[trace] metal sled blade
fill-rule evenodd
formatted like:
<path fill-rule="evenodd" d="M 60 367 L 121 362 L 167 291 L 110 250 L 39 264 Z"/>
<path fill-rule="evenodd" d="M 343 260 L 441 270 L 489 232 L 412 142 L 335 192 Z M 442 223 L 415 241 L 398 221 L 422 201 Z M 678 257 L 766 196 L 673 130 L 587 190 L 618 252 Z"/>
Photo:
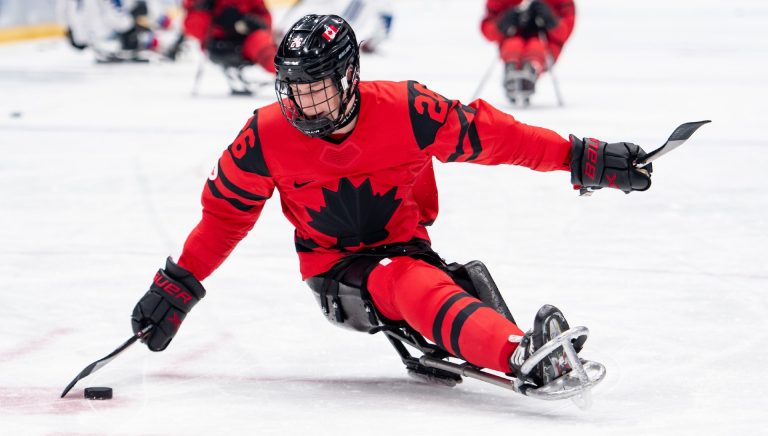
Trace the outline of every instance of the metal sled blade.
<path fill-rule="evenodd" d="M 485 382 L 528 396 L 543 400 L 560 400 L 570 398 L 580 407 L 584 408 L 588 407 L 590 400 L 589 393 L 590 389 L 602 381 L 606 373 L 605 367 L 599 363 L 580 359 L 573 345 L 572 341 L 588 335 L 588 329 L 584 327 L 576 327 L 565 331 L 546 344 L 526 361 L 522 368 L 524 374 L 529 373 L 536 364 L 548 356 L 559 347 L 563 347 L 565 355 L 569 361 L 572 371 L 538 388 L 519 379 L 506 377 L 486 372 L 482 369 L 467 363 L 455 363 L 423 355 L 418 362 L 426 367 L 438 369 Z"/>
<path fill-rule="evenodd" d="M 538 363 L 547 358 L 553 352 L 561 347 L 571 367 L 571 371 L 538 388 L 526 385 L 520 387 L 520 392 L 528 396 L 544 400 L 557 400 L 580 396 L 588 403 L 586 396 L 589 390 L 604 379 L 606 372 L 605 367 L 599 363 L 580 359 L 573 345 L 573 341 L 588 336 L 589 332 L 586 327 L 580 326 L 567 330 L 545 344 L 525 361 L 521 368 L 521 372 L 526 375 L 530 373 Z"/>
<path fill-rule="evenodd" d="M 523 393 L 527 396 L 544 400 L 558 400 L 580 396 L 587 394 L 589 390 L 604 379 L 606 372 L 605 368 L 602 364 L 593 361 L 581 360 L 579 364 L 581 370 L 586 377 L 584 382 L 579 374 L 573 371 L 560 377 L 541 387 L 525 389 Z"/>

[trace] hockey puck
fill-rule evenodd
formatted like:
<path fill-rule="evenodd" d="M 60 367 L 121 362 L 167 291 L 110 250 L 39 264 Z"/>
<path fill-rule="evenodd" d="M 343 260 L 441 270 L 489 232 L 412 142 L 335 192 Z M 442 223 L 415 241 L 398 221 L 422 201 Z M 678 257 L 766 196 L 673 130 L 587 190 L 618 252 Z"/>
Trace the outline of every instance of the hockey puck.
<path fill-rule="evenodd" d="M 95 400 L 105 400 L 112 399 L 113 395 L 113 390 L 109 387 L 90 387 L 84 389 L 84 395 L 86 399 Z"/>

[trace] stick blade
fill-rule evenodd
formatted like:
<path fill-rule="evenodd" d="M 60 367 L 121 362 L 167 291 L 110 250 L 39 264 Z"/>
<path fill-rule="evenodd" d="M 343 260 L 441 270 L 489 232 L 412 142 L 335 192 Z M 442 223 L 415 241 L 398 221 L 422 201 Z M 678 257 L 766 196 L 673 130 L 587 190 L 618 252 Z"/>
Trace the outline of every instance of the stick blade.
<path fill-rule="evenodd" d="M 705 121 L 690 122 L 682 124 L 676 128 L 670 136 L 667 142 L 678 141 L 684 141 L 690 138 L 695 131 L 702 126 L 706 124 L 711 122 L 711 120 L 703 120 Z"/>
<path fill-rule="evenodd" d="M 149 334 L 155 326 L 153 325 L 148 325 L 143 329 L 135 333 L 135 334 L 107 356 L 92 363 L 87 366 L 67 385 L 62 393 L 60 398 L 63 398 L 74 386 L 78 381 L 86 377 L 92 373 L 98 370 L 107 364 L 117 356 L 128 348 L 139 339 Z"/>
<path fill-rule="evenodd" d="M 684 123 L 678 126 L 663 145 L 647 154 L 646 154 L 644 158 L 634 164 L 638 167 L 642 167 L 650 163 L 680 146 L 687 141 L 697 129 L 706 124 L 711 122 L 711 120 L 703 120 L 705 121 L 690 122 Z"/>
<path fill-rule="evenodd" d="M 74 386 L 78 381 L 87 376 L 91 374 L 96 366 L 101 360 L 91 364 L 86 367 L 69 383 L 61 394 L 62 399 Z"/>

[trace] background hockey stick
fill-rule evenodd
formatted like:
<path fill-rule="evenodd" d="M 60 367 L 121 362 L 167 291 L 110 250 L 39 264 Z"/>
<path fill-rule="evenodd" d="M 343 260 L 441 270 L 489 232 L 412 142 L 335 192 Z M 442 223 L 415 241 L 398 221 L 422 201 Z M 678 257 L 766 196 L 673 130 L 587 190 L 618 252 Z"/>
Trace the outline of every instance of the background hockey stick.
<path fill-rule="evenodd" d="M 149 334 L 154 326 L 155 325 L 150 325 L 138 332 L 110 354 L 103 358 L 94 362 L 83 369 L 65 388 L 61 395 L 61 399 L 72 389 L 77 382 L 104 366 L 128 348 L 139 339 Z"/>
<path fill-rule="evenodd" d="M 477 99 L 480 95 L 486 84 L 493 70 L 496 66 L 498 62 L 497 55 L 495 52 L 492 61 L 486 70 L 478 84 L 478 85 L 471 97 L 469 101 L 473 101 Z"/>
<path fill-rule="evenodd" d="M 546 31 L 540 30 L 539 34 L 539 38 L 540 38 L 545 47 L 546 53 L 545 59 L 547 71 L 550 77 L 553 84 L 555 94 L 558 106 L 563 107 L 564 103 L 560 89 L 559 84 L 554 72 L 554 57 L 550 49 L 547 36 Z M 537 22 L 537 23 L 541 29 L 544 26 Z"/>

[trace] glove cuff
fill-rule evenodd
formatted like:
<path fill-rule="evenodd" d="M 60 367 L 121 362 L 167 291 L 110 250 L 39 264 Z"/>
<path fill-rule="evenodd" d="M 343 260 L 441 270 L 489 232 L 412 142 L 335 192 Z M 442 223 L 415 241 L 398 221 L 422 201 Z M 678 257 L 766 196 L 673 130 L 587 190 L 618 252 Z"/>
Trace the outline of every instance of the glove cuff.
<path fill-rule="evenodd" d="M 580 140 L 571 135 L 572 143 L 572 159 L 571 163 L 572 181 L 573 185 L 578 185 L 586 187 L 594 187 L 601 186 L 601 182 L 605 167 L 605 151 L 606 143 L 594 138 L 585 138 Z"/>
<path fill-rule="evenodd" d="M 570 165 L 571 177 L 571 184 L 578 186 L 582 186 L 582 167 L 581 163 L 584 151 L 584 142 L 572 134 L 568 136 L 571 142 L 571 161 Z"/>
<path fill-rule="evenodd" d="M 174 262 L 171 256 L 168 256 L 166 260 L 165 271 L 169 277 L 180 282 L 189 289 L 189 290 L 198 300 L 204 298 L 206 294 L 206 291 L 202 284 L 197 280 L 191 272 Z"/>

